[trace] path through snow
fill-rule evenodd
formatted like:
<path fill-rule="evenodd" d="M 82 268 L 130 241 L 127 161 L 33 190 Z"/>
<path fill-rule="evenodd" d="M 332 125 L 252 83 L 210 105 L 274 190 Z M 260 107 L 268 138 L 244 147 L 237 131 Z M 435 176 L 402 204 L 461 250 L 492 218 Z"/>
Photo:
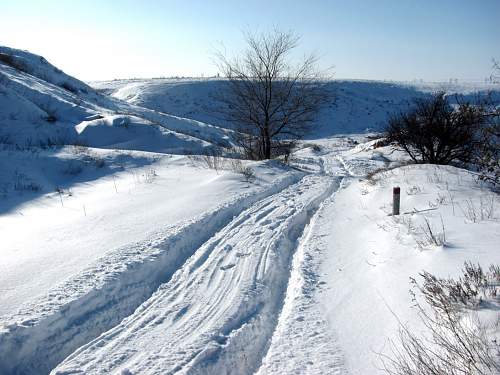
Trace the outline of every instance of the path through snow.
<path fill-rule="evenodd" d="M 300 181 L 279 193 L 264 199 L 247 209 L 202 246 L 167 283 L 162 285 L 155 294 L 119 325 L 76 351 L 53 371 L 58 374 L 82 371 L 88 374 L 106 373 L 118 371 L 125 373 L 190 373 L 223 374 L 230 373 L 249 374 L 257 370 L 267 350 L 282 307 L 288 281 L 291 258 L 297 246 L 297 241 L 319 206 L 339 185 L 339 179 L 324 175 L 308 175 Z"/>

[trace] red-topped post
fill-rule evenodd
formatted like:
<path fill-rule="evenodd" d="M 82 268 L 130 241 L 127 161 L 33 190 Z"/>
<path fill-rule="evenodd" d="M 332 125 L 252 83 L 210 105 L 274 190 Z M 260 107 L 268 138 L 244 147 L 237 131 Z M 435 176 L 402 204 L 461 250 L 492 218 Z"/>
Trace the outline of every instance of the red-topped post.
<path fill-rule="evenodd" d="M 393 190 L 393 216 L 401 214 L 400 213 L 400 187 L 394 187 Z"/>

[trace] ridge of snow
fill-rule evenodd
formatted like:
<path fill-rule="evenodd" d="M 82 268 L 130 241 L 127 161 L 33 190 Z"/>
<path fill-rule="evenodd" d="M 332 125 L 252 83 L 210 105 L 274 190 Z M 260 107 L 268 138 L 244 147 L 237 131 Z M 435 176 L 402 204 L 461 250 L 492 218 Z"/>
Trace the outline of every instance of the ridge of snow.
<path fill-rule="evenodd" d="M 256 192 L 242 194 L 193 219 L 150 236 L 148 240 L 116 249 L 95 262 L 92 266 L 48 292 L 49 293 L 23 307 L 16 314 L 0 318 L 0 372 L 13 373 L 36 373 L 40 371 L 47 372 L 75 349 L 118 323 L 123 318 L 130 314 L 179 268 L 190 255 L 204 242 L 249 205 L 281 190 L 298 179 L 300 174 L 286 174 L 271 185 Z"/>
<path fill-rule="evenodd" d="M 124 371 L 145 373 L 188 371 L 198 373 L 251 373 L 253 367 L 257 365 L 273 330 L 277 313 L 281 307 L 281 299 L 287 283 L 289 262 L 297 240 L 307 222 L 318 206 L 334 189 L 334 182 L 323 176 L 306 176 L 300 181 L 284 190 L 249 207 L 196 251 L 186 264 L 175 273 L 170 281 L 162 285 L 154 295 L 119 325 L 79 349 L 53 370 L 54 375 L 83 371 L 89 374 L 116 371 Z M 245 353 L 245 359 L 241 358 L 242 349 Z"/>

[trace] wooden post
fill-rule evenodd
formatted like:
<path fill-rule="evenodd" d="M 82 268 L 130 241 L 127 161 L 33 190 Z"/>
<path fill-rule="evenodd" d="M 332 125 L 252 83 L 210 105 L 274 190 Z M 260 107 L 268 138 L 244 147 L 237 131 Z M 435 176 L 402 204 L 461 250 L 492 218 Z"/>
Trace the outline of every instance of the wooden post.
<path fill-rule="evenodd" d="M 393 190 L 393 216 L 401 214 L 400 213 L 400 187 L 394 187 Z"/>

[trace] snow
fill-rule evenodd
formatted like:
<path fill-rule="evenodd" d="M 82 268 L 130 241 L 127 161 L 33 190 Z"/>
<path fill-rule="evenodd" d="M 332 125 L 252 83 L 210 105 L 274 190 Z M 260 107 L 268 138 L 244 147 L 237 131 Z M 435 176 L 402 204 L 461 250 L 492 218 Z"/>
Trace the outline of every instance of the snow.
<path fill-rule="evenodd" d="M 101 95 L 85 84 L 65 74 L 45 61 L 42 57 L 25 52 L 0 46 L 0 56 L 9 55 L 14 62 L 14 67 L 0 60 L 0 138 L 2 142 L 25 148 L 36 146 L 46 147 L 51 145 L 72 144 L 81 144 L 98 147 L 104 146 L 125 149 L 135 149 L 168 153 L 185 154 L 187 150 L 196 153 L 212 144 L 229 146 L 230 131 L 196 121 L 165 114 L 132 105 L 125 102 Z"/>
<path fill-rule="evenodd" d="M 78 350 L 55 369 L 54 373 L 69 373 L 80 371 L 90 374 L 117 371 L 125 368 L 134 373 L 146 373 L 189 371 L 201 371 L 211 373 L 248 372 L 257 362 L 272 332 L 273 319 L 281 305 L 281 299 L 287 280 L 289 259 L 294 248 L 294 243 L 318 203 L 331 191 L 333 180 L 319 176 L 307 176 L 299 182 L 277 194 L 261 201 L 244 211 L 206 243 L 177 271 L 169 282 L 164 285 L 132 315 L 113 329 Z"/>
<path fill-rule="evenodd" d="M 451 167 L 424 165 L 410 165 L 376 175 L 374 185 L 367 180 L 347 179 L 345 187 L 336 194 L 335 203 L 325 211 L 325 215 L 336 219 L 329 222 L 327 235 L 318 242 L 326 248 L 327 255 L 320 271 L 325 288 L 317 298 L 331 329 L 344 353 L 344 363 L 349 374 L 378 373 L 381 363 L 377 353 L 387 353 L 388 340 L 397 334 L 398 322 L 396 318 L 418 330 L 420 325 L 409 294 L 409 277 L 417 278 L 420 271 L 425 270 L 441 277 L 458 277 L 465 261 L 480 262 L 484 267 L 499 263 L 500 218 L 498 214 L 475 223 L 463 216 L 469 199 L 478 211 L 482 201 L 491 203 L 497 212 L 500 205 L 499 197 L 477 181 L 476 177 L 463 170 Z M 437 246 L 426 241 L 423 233 L 424 218 L 428 219 L 435 233 L 439 234 L 442 230 L 442 220 L 446 237 L 445 246 Z M 392 189 L 400 185 L 402 193 L 401 207 L 404 214 L 397 217 L 388 216 L 391 210 Z M 349 155 L 345 164 L 354 169 L 366 168 L 366 156 L 361 152 Z M 326 228 L 318 228 L 318 232 L 326 233 Z"/>
<path fill-rule="evenodd" d="M 187 156 L 215 147 L 232 146 L 233 126 L 215 117 L 213 94 L 224 87 L 221 79 L 177 79 L 123 80 L 86 84 L 63 73 L 38 55 L 0 46 L 0 235 L 2 239 L 0 270 L 0 374 L 136 373 L 245 374 L 377 374 L 380 366 L 379 352 L 387 352 L 389 340 L 397 335 L 398 319 L 418 331 L 422 329 L 408 293 L 410 278 L 425 270 L 442 277 L 457 276 L 465 261 L 500 264 L 500 197 L 468 171 L 452 167 L 408 164 L 405 155 L 366 139 L 387 120 L 388 113 L 407 108 L 412 99 L 441 89 L 468 97 L 491 90 L 497 96 L 500 89 L 492 84 L 462 84 L 335 81 L 329 85 L 336 98 L 321 111 L 315 130 L 292 156 L 290 167 L 275 161 L 242 163 L 255 173 L 255 181 L 247 182 L 223 157 L 221 170 L 209 169 L 200 157 Z M 393 186 L 402 187 L 402 216 L 390 216 Z M 499 312 L 484 306 L 480 312 L 487 322 L 494 322 Z M 442 244 L 433 244 L 425 235 L 426 219 Z"/>
<path fill-rule="evenodd" d="M 111 327 L 128 314 L 174 272 L 177 267 L 222 225 L 251 202 L 274 191 L 294 180 L 294 174 L 281 173 L 277 178 L 277 169 L 269 166 L 262 172 L 256 167 L 257 181 L 250 187 L 232 174 L 216 175 L 214 171 L 194 170 L 179 162 L 165 160 L 151 165 L 156 168 L 153 181 L 146 183 L 139 170 L 128 176 L 118 174 L 116 178 L 103 181 L 101 186 L 84 187 L 81 191 L 76 185 L 71 198 L 64 197 L 65 206 L 61 207 L 56 195 L 51 206 L 23 211 L 23 220 L 9 220 L 7 244 L 11 251 L 6 254 L 5 271 L 2 275 L 2 284 L 13 291 L 2 294 L 2 305 L 10 307 L 9 314 L 26 300 L 19 310 L 0 319 L 4 330 L 0 339 L 5 349 L 0 355 L 0 364 L 10 358 L 12 365 L 9 371 L 27 371 L 41 365 L 31 362 L 35 358 L 45 357 L 46 366 L 64 358 L 64 354 Z M 26 233 L 24 216 L 36 222 L 52 213 L 51 220 L 27 233 L 26 243 L 18 240 L 22 232 Z M 48 346 L 46 341 L 56 328 L 64 332 Z M 73 343 L 66 341 L 76 333 L 80 334 Z M 15 256 L 23 248 L 23 257 Z M 27 276 L 36 273 L 34 280 Z M 66 250 L 71 248 L 71 258 Z M 40 243 L 48 246 L 40 249 Z M 22 368 L 14 367 L 21 362 Z"/>
<path fill-rule="evenodd" d="M 307 135 L 308 139 L 326 138 L 340 134 L 348 134 L 380 130 L 390 113 L 406 109 L 415 97 L 424 96 L 443 89 L 451 94 L 458 94 L 470 99 L 479 93 L 483 95 L 491 92 L 498 99 L 500 88 L 495 84 L 462 83 L 458 84 L 445 83 L 389 82 L 354 80 L 334 80 L 326 86 L 331 95 L 330 100 L 320 112 L 313 130 Z M 154 110 L 221 126 L 227 128 L 232 128 L 232 124 L 223 120 L 216 110 L 217 106 L 216 96 L 225 89 L 223 80 L 214 78 L 198 79 L 159 78 L 146 80 L 142 79 L 104 81 L 90 83 L 97 90 L 127 102 Z"/>

